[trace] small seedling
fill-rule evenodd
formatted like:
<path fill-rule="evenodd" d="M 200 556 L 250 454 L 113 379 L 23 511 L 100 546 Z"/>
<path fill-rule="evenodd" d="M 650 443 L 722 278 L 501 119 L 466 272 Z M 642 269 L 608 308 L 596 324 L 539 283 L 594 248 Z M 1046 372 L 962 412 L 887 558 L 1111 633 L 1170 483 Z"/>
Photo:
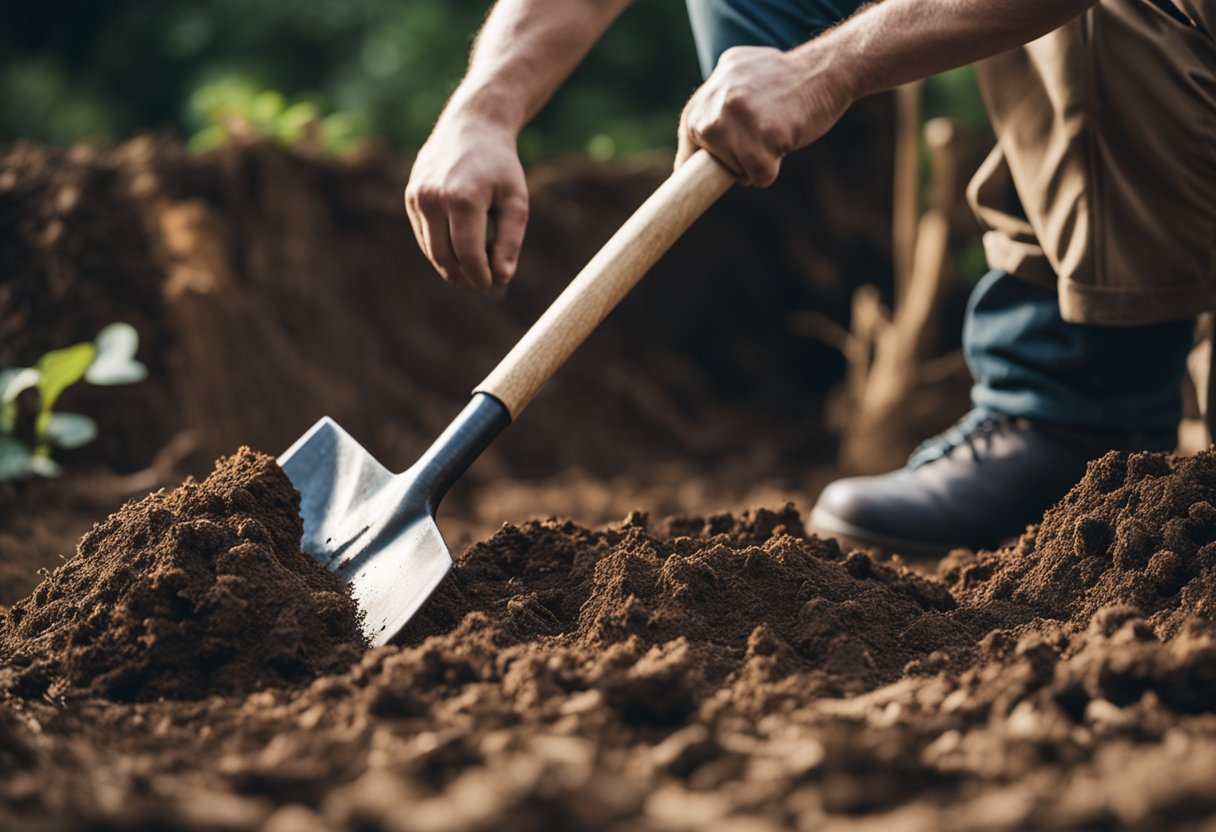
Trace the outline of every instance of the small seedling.
<path fill-rule="evenodd" d="M 118 322 L 105 327 L 92 342 L 84 342 L 46 353 L 32 367 L 0 369 L 0 482 L 37 476 L 56 477 L 62 470 L 52 458 L 53 449 L 74 449 L 91 442 L 99 434 L 95 420 L 83 414 L 54 412 L 54 406 L 64 391 L 81 380 L 101 386 L 136 383 L 147 377 L 146 367 L 134 357 L 139 344 L 137 331 L 129 324 Z M 17 437 L 18 397 L 32 388 L 38 395 L 38 409 L 34 424 L 32 444 Z"/>

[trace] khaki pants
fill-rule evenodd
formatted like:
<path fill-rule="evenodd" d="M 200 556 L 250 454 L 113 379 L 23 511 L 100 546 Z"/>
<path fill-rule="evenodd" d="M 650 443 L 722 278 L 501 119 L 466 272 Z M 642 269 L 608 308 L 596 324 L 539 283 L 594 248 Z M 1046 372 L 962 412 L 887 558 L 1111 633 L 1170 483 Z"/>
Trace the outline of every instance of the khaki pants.
<path fill-rule="evenodd" d="M 998 144 L 969 187 L 970 202 L 986 230 L 984 242 L 990 265 L 1057 291 L 1063 319 L 1077 324 L 1138 325 L 1185 319 L 1216 307 L 1216 79 L 1215 0 L 1103 0 L 1082 17 L 1028 45 L 988 59 L 977 67 Z"/>

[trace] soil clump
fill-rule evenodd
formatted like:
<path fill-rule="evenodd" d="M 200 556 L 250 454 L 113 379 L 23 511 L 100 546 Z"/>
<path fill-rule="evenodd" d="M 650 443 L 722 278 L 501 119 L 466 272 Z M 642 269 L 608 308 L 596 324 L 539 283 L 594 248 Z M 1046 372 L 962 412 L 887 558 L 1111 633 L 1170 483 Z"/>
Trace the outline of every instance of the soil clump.
<path fill-rule="evenodd" d="M 1169 639 L 1193 621 L 1216 625 L 1216 451 L 1208 450 L 1191 457 L 1175 457 L 1160 453 L 1111 453 L 1091 463 L 1084 478 L 1012 547 L 979 556 L 952 567 L 955 594 L 976 603 L 1009 601 L 1042 616 L 1084 626 L 1099 611 L 1112 605 L 1129 606 L 1146 619 L 1157 636 Z"/>
<path fill-rule="evenodd" d="M 121 701 L 203 698 L 210 695 L 244 694 L 263 687 L 300 683 L 350 665 L 363 646 L 357 610 L 347 586 L 300 550 L 299 495 L 273 458 L 244 448 L 220 460 L 204 482 L 189 480 L 172 491 L 161 490 L 125 506 L 84 535 L 75 554 L 9 610 L 0 633 L 0 647 L 15 672 L 14 688 L 23 695 L 80 693 Z"/>
<path fill-rule="evenodd" d="M 1150 452 L 1109 454 L 1090 463 L 1085 477 L 1014 544 L 996 552 L 956 553 L 942 564 L 942 571 L 960 605 L 999 610 L 1017 626 L 991 634 L 986 641 L 988 669 L 973 669 L 973 678 L 986 673 L 1009 683 L 1008 665 L 1032 656 L 1027 677 L 1051 692 L 1052 701 L 1080 721 L 1093 702 L 1130 706 L 1146 697 L 1181 712 L 1198 713 L 1216 710 L 1216 508 L 1216 451 L 1214 447 L 1189 458 Z"/>

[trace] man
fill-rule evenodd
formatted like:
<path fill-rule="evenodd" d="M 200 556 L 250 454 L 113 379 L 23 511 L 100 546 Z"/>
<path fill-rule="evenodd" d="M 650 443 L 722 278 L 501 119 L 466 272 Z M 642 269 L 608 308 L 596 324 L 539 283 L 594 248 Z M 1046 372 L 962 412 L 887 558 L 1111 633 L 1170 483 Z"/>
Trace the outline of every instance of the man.
<path fill-rule="evenodd" d="M 770 185 L 785 155 L 818 139 L 860 97 L 980 59 L 979 75 L 998 143 L 969 188 L 991 268 L 970 297 L 963 343 L 975 380 L 972 410 L 954 428 L 922 445 L 905 468 L 882 476 L 839 480 L 824 490 L 811 516 L 812 529 L 852 541 L 911 553 L 993 544 L 1033 521 L 1083 474 L 1086 462 L 1107 450 L 1172 449 L 1181 409 L 1180 386 L 1197 312 L 1216 307 L 1216 12 L 1213 0 L 889 0 L 862 7 L 852 0 L 689 0 L 689 11 L 706 80 L 686 105 L 680 122 L 677 166 L 703 147 L 750 185 Z M 467 72 L 417 159 L 406 194 L 407 211 L 419 243 L 440 273 L 450 282 L 480 289 L 512 279 L 527 219 L 527 187 L 514 144 L 519 133 L 624 7 L 627 0 L 499 0 L 477 40 Z M 487 217 L 496 221 L 494 245 L 486 252 Z"/>

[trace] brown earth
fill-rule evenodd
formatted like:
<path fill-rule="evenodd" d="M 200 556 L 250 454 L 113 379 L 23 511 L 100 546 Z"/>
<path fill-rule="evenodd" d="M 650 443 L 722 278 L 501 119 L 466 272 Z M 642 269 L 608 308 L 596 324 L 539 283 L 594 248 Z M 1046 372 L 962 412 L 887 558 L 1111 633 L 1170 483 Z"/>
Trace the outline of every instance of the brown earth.
<path fill-rule="evenodd" d="M 190 480 L 172 491 L 161 490 L 126 505 L 83 537 L 75 554 L 8 612 L 0 632 L 0 655 L 6 655 L 14 689 L 24 697 L 88 694 L 122 701 L 246 694 L 265 687 L 279 687 L 349 667 L 364 647 L 357 609 L 346 584 L 299 549 L 303 532 L 299 495 L 273 458 L 244 449 L 218 462 L 214 472 L 201 483 Z"/>
<path fill-rule="evenodd" d="M 976 592 L 967 586 L 977 575 L 982 579 L 980 600 L 1007 599 L 1037 609 L 1039 614 L 1081 623 L 1111 604 L 1133 604 L 1163 636 L 1175 636 L 1194 615 L 1210 616 L 1207 606 L 1216 596 L 1216 544 L 1216 455 L 1202 454 L 1173 462 L 1159 454 L 1111 454 L 1094 463 L 1086 479 L 1059 505 L 1047 512 L 1036 531 L 1023 537 L 1013 558 L 1005 551 L 979 557 L 978 564 L 959 570 L 958 581 L 963 591 Z"/>
<path fill-rule="evenodd" d="M 361 653 L 351 646 L 349 608 L 299 552 L 295 497 L 268 458 L 241 451 L 208 480 L 143 497 L 242 445 L 281 449 L 320 414 L 331 413 L 392 467 L 403 468 L 458 409 L 469 388 L 663 173 L 563 163 L 532 174 L 533 223 L 519 283 L 504 300 L 463 297 L 431 278 L 409 242 L 399 203 L 404 168 L 382 155 L 340 164 L 255 145 L 194 159 L 171 142 L 140 140 L 110 151 L 15 146 L 0 153 L 0 363 L 24 362 L 121 318 L 138 326 L 151 381 L 131 388 L 74 388 L 63 402 L 100 420 L 103 438 L 64 460 L 67 476 L 0 490 L 0 604 L 10 604 L 0 650 L 0 829 L 882 829 L 1209 828 L 1216 815 L 1216 512 L 1216 456 L 1107 455 L 1039 525 L 998 553 L 953 552 L 931 576 L 806 536 L 799 518 L 832 463 L 819 415 L 837 360 L 786 324 L 788 314 L 807 307 L 842 312 L 855 280 L 884 268 L 885 217 L 866 208 L 889 175 L 868 165 L 883 154 L 860 129 L 792 168 L 786 191 L 734 194 L 694 229 L 446 500 L 439 521 L 458 556 L 455 569 L 398 644 Z M 167 504 L 171 523 L 138 541 L 139 523 Z M 48 574 L 82 536 L 77 556 Z"/>
<path fill-rule="evenodd" d="M 1001 569 L 984 572 L 966 552 L 947 562 L 943 579 L 930 579 L 804 535 L 796 510 L 676 519 L 652 528 L 643 514 L 597 531 L 560 519 L 509 527 L 469 549 L 399 645 L 379 648 L 304 687 L 282 685 L 244 696 L 122 704 L 94 698 L 53 701 L 10 697 L 0 725 L 0 754 L 14 773 L 0 787 L 10 825 L 21 828 L 352 829 L 764 829 L 795 828 L 890 829 L 1196 828 L 1216 810 L 1209 780 L 1216 769 L 1216 642 L 1213 638 L 1213 565 L 1202 565 L 1174 592 L 1179 628 L 1133 607 L 1115 591 L 1094 615 L 1042 616 L 1038 610 L 1052 592 L 1035 591 L 1033 577 L 1005 594 Z M 1111 490 L 1109 473 L 1129 462 L 1113 454 L 1093 464 L 1087 477 L 1050 515 L 1055 523 L 1085 530 L 1093 518 L 1083 496 L 1102 490 L 1125 502 L 1144 485 L 1134 475 Z M 1151 472 L 1163 487 L 1143 510 L 1163 512 L 1162 495 L 1183 490 L 1195 471 L 1216 467 L 1216 450 L 1188 461 L 1134 454 L 1130 468 Z M 1053 556 L 1030 532 L 1007 550 L 978 556 L 1030 574 Z M 1216 546 L 1210 528 L 1198 542 Z"/>

